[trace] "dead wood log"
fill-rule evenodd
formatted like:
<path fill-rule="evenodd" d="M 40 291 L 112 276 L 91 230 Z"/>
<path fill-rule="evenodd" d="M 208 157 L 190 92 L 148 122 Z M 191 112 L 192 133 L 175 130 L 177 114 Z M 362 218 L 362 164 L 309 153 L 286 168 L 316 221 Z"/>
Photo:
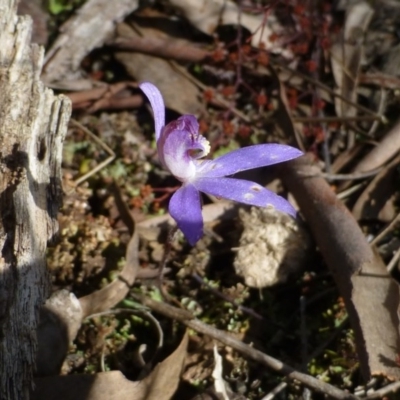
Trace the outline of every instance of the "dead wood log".
<path fill-rule="evenodd" d="M 39 81 L 43 60 L 43 49 L 36 45 L 30 45 L 32 23 L 30 18 L 16 15 L 16 0 L 0 1 L 0 150 L 0 246 L 1 250 L 0 267 L 0 398 L 10 400 L 28 399 L 32 381 L 32 373 L 35 363 L 36 347 L 36 330 L 39 308 L 44 302 L 50 290 L 45 258 L 47 243 L 53 239 L 58 232 L 57 213 L 61 199 L 61 174 L 62 142 L 67 130 L 67 125 L 70 114 L 70 101 L 64 96 L 57 97 Z"/>

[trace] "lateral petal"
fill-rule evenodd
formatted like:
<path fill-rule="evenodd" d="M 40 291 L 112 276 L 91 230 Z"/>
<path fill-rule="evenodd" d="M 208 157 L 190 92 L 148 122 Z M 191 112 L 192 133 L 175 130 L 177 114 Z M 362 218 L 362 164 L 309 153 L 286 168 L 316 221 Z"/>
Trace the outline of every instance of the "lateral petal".
<path fill-rule="evenodd" d="M 261 144 L 246 147 L 230 152 L 222 156 L 210 161 L 206 160 L 198 164 L 198 177 L 210 178 L 227 176 L 232 175 L 238 172 L 251 169 L 275 164 L 293 159 L 303 155 L 301 151 L 293 147 L 279 144 Z"/>
<path fill-rule="evenodd" d="M 203 234 L 203 220 L 201 210 L 200 192 L 191 184 L 186 184 L 176 191 L 172 197 L 169 204 L 169 213 L 176 222 L 179 228 L 183 233 L 190 244 L 194 246 Z"/>
<path fill-rule="evenodd" d="M 263 207 L 271 206 L 282 212 L 288 213 L 294 217 L 296 216 L 296 211 L 288 201 L 274 193 L 266 189 L 257 183 L 245 180 L 230 178 L 199 178 L 193 183 L 198 190 L 215 196 L 251 205 Z"/>

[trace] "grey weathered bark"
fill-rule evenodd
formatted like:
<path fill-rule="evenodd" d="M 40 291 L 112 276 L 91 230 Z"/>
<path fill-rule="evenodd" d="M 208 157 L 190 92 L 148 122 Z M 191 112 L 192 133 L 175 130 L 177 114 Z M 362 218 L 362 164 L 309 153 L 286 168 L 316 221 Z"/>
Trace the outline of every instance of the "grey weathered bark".
<path fill-rule="evenodd" d="M 39 308 L 44 302 L 49 292 L 49 281 L 46 269 L 45 253 L 47 244 L 57 234 L 58 226 L 56 217 L 61 198 L 61 172 L 62 144 L 70 114 L 70 101 L 62 96 L 57 97 L 39 81 L 43 60 L 43 48 L 30 44 L 31 20 L 27 17 L 16 17 L 16 0 L 0 0 L 0 252 L 0 399 L 27 399 L 32 380 L 36 349 L 36 328 Z"/>
<path fill-rule="evenodd" d="M 102 46 L 107 39 L 112 36 L 116 23 L 124 19 L 126 15 L 130 14 L 138 8 L 139 0 L 120 0 L 117 2 L 106 0 L 88 0 L 60 29 L 60 33 L 52 46 L 46 54 L 46 64 L 42 78 L 47 83 L 59 88 L 65 85 L 70 89 L 74 87 L 78 90 L 86 90 L 92 88 L 92 84 L 89 80 L 83 81 L 83 73 L 80 67 L 83 59 L 92 50 Z"/>

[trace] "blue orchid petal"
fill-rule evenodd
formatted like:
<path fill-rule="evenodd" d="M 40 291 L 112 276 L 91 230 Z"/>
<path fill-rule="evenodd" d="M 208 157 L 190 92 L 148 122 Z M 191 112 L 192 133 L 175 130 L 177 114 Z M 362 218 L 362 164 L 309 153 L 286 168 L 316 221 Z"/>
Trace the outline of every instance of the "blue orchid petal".
<path fill-rule="evenodd" d="M 246 147 L 233 151 L 213 160 L 206 160 L 198 164 L 198 177 L 207 177 L 211 178 L 216 177 L 220 177 L 232 175 L 238 172 L 251 169 L 275 164 L 293 159 L 304 154 L 299 150 L 290 146 L 278 144 L 261 144 Z"/>
<path fill-rule="evenodd" d="M 190 134 L 195 135 L 199 135 L 199 124 L 197 118 L 193 115 L 187 114 L 178 118 L 175 123 L 179 126 L 176 128 L 180 130 L 185 130 L 189 132 Z"/>
<path fill-rule="evenodd" d="M 194 246 L 203 234 L 203 220 L 201 210 L 201 203 L 200 194 L 193 184 L 186 184 L 176 191 L 172 197 L 169 204 L 169 210 L 170 214 L 177 224 L 179 228 L 183 233 L 190 244 Z"/>
<path fill-rule="evenodd" d="M 186 131 L 174 130 L 167 135 L 163 134 L 158 146 L 159 156 L 166 168 L 180 181 L 184 182 L 196 176 L 196 167 L 189 153 L 191 149 L 195 149 L 197 144 L 193 142 L 190 134 Z"/>
<path fill-rule="evenodd" d="M 296 216 L 296 211 L 288 201 L 258 184 L 250 181 L 231 178 L 200 178 L 193 182 L 193 183 L 198 190 L 215 196 L 251 205 L 263 207 L 271 206 L 282 212 L 288 213 L 294 217 Z"/>
<path fill-rule="evenodd" d="M 163 99 L 161 94 L 157 87 L 152 84 L 148 82 L 144 82 L 139 85 L 140 89 L 144 92 L 148 99 L 150 103 L 153 110 L 155 125 L 155 134 L 157 143 L 160 137 L 161 132 L 165 124 L 165 107 Z"/>

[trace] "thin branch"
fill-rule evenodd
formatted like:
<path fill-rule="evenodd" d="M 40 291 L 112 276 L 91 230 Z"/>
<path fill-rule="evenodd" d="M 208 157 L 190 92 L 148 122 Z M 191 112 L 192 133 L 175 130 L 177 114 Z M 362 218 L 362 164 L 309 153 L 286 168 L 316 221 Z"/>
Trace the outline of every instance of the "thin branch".
<path fill-rule="evenodd" d="M 373 393 L 369 395 L 364 399 L 366 400 L 375 400 L 382 399 L 391 394 L 398 392 L 400 389 L 400 383 L 399 381 L 388 385 L 382 388 L 377 390 Z"/>
<path fill-rule="evenodd" d="M 77 186 L 82 183 L 102 169 L 113 161 L 116 157 L 115 153 L 105 142 L 95 135 L 78 121 L 72 118 L 71 117 L 70 122 L 77 127 L 85 132 L 92 140 L 98 144 L 109 154 L 108 158 L 99 164 L 90 171 L 84 175 L 74 181 L 76 187 Z"/>
<path fill-rule="evenodd" d="M 358 104 L 351 101 L 347 98 L 337 93 L 332 89 L 319 81 L 315 80 L 307 75 L 300 72 L 292 69 L 288 67 L 282 63 L 277 63 L 276 66 L 285 70 L 297 76 L 327 92 L 333 96 L 338 98 L 348 104 L 358 109 L 358 110 L 368 114 L 372 116 L 377 120 L 379 120 L 383 123 L 387 123 L 385 116 L 376 114 L 375 112 L 363 106 Z"/>
<path fill-rule="evenodd" d="M 387 266 L 388 273 L 389 272 L 391 272 L 398 262 L 400 258 L 400 247 L 396 252 L 394 256 L 392 258 Z"/>
<path fill-rule="evenodd" d="M 368 183 L 369 182 L 365 181 L 361 183 L 360 183 L 350 187 L 350 188 L 344 190 L 337 193 L 337 198 L 341 200 L 343 200 L 359 190 L 366 186 Z"/>
<path fill-rule="evenodd" d="M 121 38 L 117 38 L 113 43 L 109 44 L 117 50 L 134 51 L 167 59 L 168 60 L 174 60 L 186 62 L 198 62 L 203 61 L 212 55 L 212 52 L 199 47 L 194 44 L 187 44 L 169 37 L 165 39 L 163 38 L 150 37 L 146 36 L 147 37 L 130 37 L 129 39 Z"/>
<path fill-rule="evenodd" d="M 390 231 L 394 229 L 394 228 L 400 220 L 400 213 L 398 213 L 396 217 L 376 236 L 370 243 L 371 247 L 372 246 L 376 244 L 387 235 Z"/>
<path fill-rule="evenodd" d="M 149 320 L 150 320 L 156 329 L 159 338 L 157 346 L 155 353 L 152 358 L 153 359 L 159 350 L 163 347 L 164 343 L 164 333 L 160 324 L 158 320 L 149 312 L 145 308 L 141 309 L 120 308 L 112 309 L 92 314 L 87 316 L 86 319 L 90 319 L 107 316 L 111 315 L 124 314 L 140 314 Z"/>
<path fill-rule="evenodd" d="M 323 123 L 342 122 L 340 123 L 354 122 L 373 121 L 377 121 L 378 119 L 376 116 L 367 115 L 363 116 L 358 116 L 336 117 L 305 117 L 293 116 L 292 118 L 294 122 L 307 123 L 313 123 L 318 124 Z"/>
<path fill-rule="evenodd" d="M 381 138 L 379 142 L 365 157 L 360 160 L 354 168 L 352 172 L 363 172 L 369 170 L 374 169 L 381 166 L 394 157 L 399 152 L 400 148 L 400 120 L 398 120 L 392 128 Z"/>
<path fill-rule="evenodd" d="M 260 400 L 273 400 L 278 395 L 287 387 L 287 383 L 285 382 L 281 382 L 265 396 Z"/>
<path fill-rule="evenodd" d="M 291 379 L 297 380 L 309 388 L 318 392 L 339 400 L 355 400 L 359 398 L 346 392 L 306 374 L 302 373 L 274 358 L 265 354 L 251 346 L 242 342 L 231 335 L 206 324 L 194 318 L 188 311 L 177 308 L 165 303 L 155 301 L 144 296 L 133 294 L 131 296 L 152 310 L 170 318 L 175 319 L 198 332 L 213 338 L 233 348 L 249 358 Z"/>
<path fill-rule="evenodd" d="M 361 173 L 345 174 L 337 174 L 323 173 L 323 172 L 316 174 L 301 174 L 302 176 L 311 178 L 316 177 L 326 178 L 328 180 L 355 180 L 368 178 L 377 175 L 382 169 L 383 168 L 378 168 L 373 170 Z"/>
<path fill-rule="evenodd" d="M 234 114 L 245 122 L 249 123 L 252 121 L 246 115 L 246 114 L 242 112 L 231 104 L 226 100 L 219 94 L 215 91 L 213 100 L 211 101 L 214 105 L 225 108 L 229 110 Z M 173 68 L 184 76 L 190 81 L 203 91 L 211 89 L 209 86 L 205 85 L 197 79 L 187 72 L 187 70 L 171 60 L 170 64 Z"/>
<path fill-rule="evenodd" d="M 253 317 L 259 320 L 263 320 L 264 318 L 259 314 L 250 308 L 244 306 L 240 304 L 234 299 L 226 295 L 220 291 L 214 288 L 208 283 L 203 280 L 201 276 L 196 273 L 192 273 L 192 277 L 199 283 L 216 296 L 230 303 L 235 307 L 239 309 L 240 311 Z"/>

